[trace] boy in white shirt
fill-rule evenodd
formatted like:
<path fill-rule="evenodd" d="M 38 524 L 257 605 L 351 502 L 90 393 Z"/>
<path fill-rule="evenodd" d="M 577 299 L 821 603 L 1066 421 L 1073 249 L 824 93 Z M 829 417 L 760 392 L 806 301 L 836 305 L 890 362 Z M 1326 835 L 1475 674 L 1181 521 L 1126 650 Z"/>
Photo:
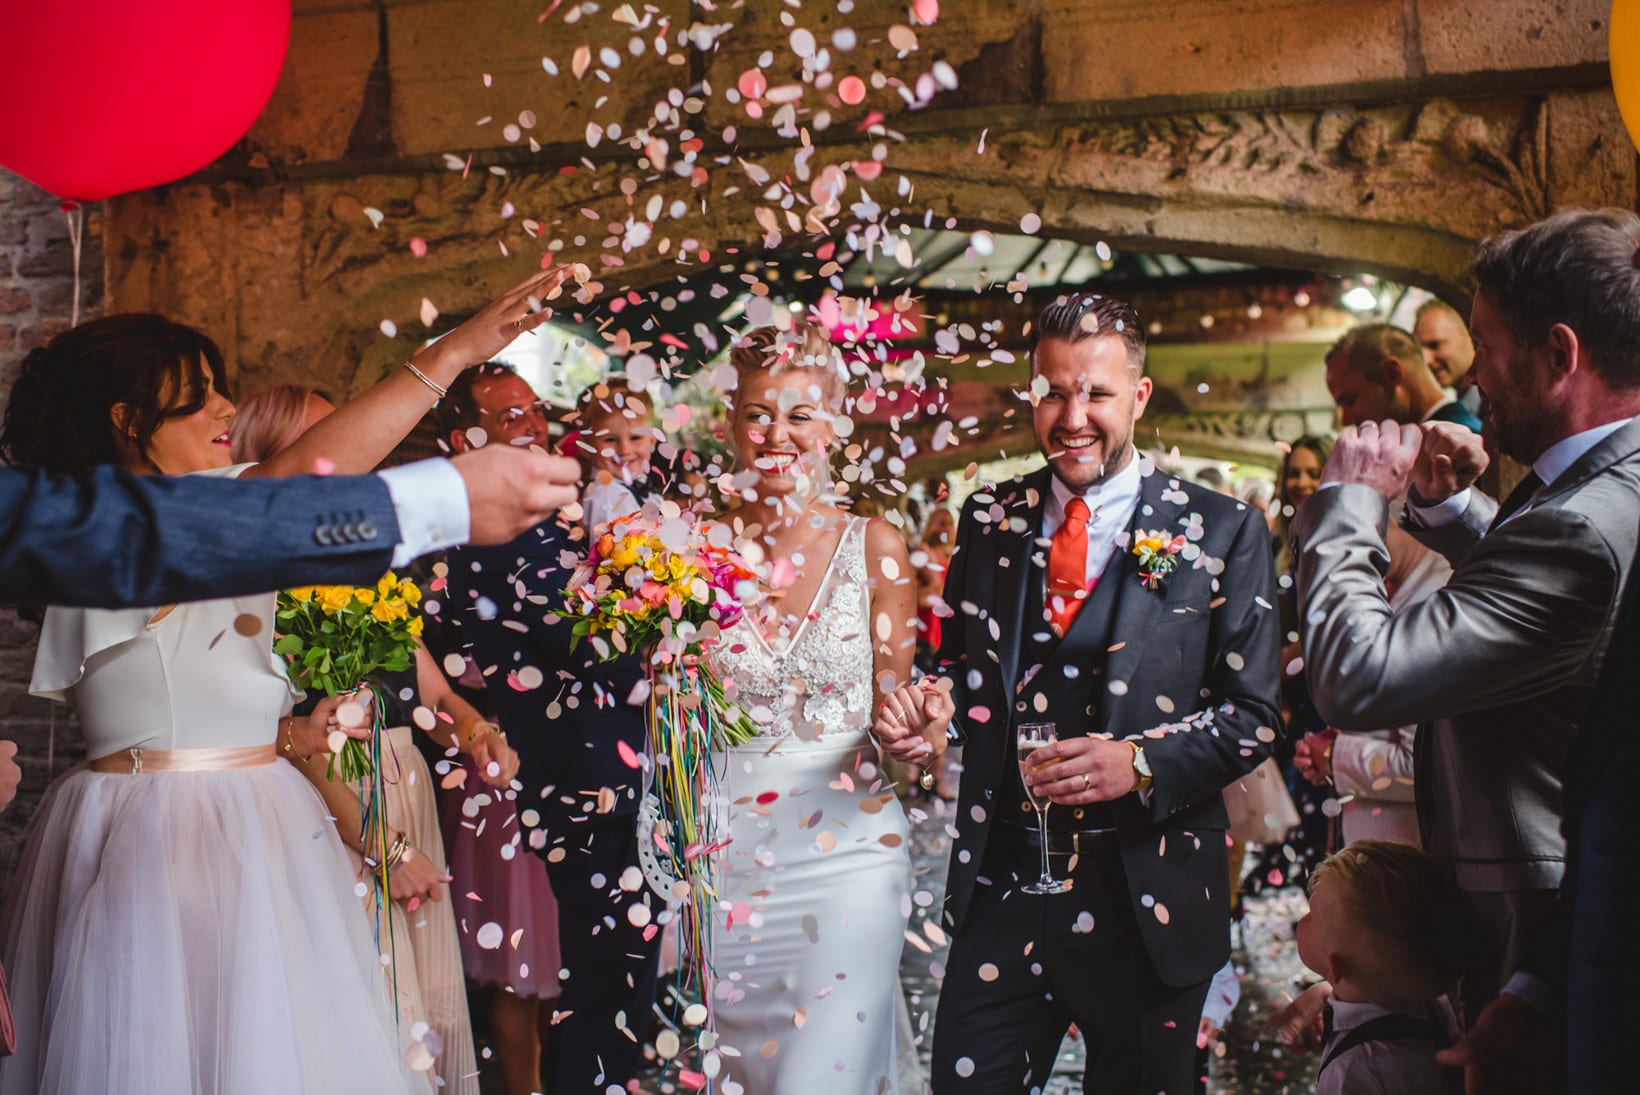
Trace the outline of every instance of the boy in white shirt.
<path fill-rule="evenodd" d="M 648 475 L 656 442 L 653 400 L 641 390 L 632 388 L 623 377 L 614 377 L 595 383 L 582 392 L 578 401 L 575 453 L 588 467 L 588 484 L 583 497 L 584 523 L 590 535 L 601 525 L 641 508 L 644 481 Z"/>
<path fill-rule="evenodd" d="M 1310 912 L 1299 921 L 1296 934 L 1300 960 L 1327 980 L 1305 992 L 1283 1016 L 1292 1031 L 1304 1027 L 1318 1014 L 1326 1018 L 1317 1095 L 1437 1095 L 1462 1088 L 1462 1074 L 1437 1064 L 1434 1054 L 1454 1041 L 1456 1022 L 1443 994 L 1456 977 L 1450 931 L 1456 894 L 1449 876 L 1431 856 L 1406 844 L 1363 839 L 1352 843 L 1319 865 L 1310 878 Z"/>

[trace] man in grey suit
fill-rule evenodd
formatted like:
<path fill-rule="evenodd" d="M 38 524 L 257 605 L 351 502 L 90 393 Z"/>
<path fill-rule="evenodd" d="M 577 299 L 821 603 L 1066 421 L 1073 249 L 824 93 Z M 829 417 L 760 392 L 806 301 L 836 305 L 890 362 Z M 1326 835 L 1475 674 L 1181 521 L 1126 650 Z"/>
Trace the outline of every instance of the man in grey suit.
<path fill-rule="evenodd" d="M 1640 218 L 1630 211 L 1571 211 L 1483 243 L 1472 266 L 1477 288 L 1471 323 L 1487 430 L 1502 452 L 1534 469 L 1501 507 L 1471 487 L 1488 460 L 1475 434 L 1450 424 L 1363 423 L 1340 436 L 1316 493 L 1293 524 L 1307 669 L 1318 708 L 1332 724 L 1348 729 L 1418 722 L 1416 792 L 1425 847 L 1448 860 L 1464 896 L 1471 953 L 1460 992 L 1472 1031 L 1449 1061 L 1467 1065 L 1471 1090 L 1554 1090 L 1564 1082 L 1554 1062 L 1557 960 L 1538 945 L 1565 868 L 1561 793 L 1568 753 L 1600 670 L 1640 530 L 1640 257 Z M 1450 560 L 1455 572 L 1445 590 L 1398 613 L 1391 611 L 1382 581 L 1387 500 L 1410 486 L 1407 528 Z"/>

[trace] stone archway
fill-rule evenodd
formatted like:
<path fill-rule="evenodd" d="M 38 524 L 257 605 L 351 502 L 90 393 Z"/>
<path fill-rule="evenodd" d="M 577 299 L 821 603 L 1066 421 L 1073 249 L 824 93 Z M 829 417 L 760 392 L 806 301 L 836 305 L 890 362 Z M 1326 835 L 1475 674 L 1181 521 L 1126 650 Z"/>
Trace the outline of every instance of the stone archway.
<path fill-rule="evenodd" d="M 393 2 L 345 6 L 299 2 L 288 77 L 250 140 L 219 167 L 186 183 L 110 202 L 106 227 L 109 308 L 159 308 L 221 335 L 247 386 L 302 379 L 356 391 L 404 357 L 422 335 L 422 300 L 459 315 L 533 268 L 551 239 L 556 258 L 590 263 L 607 289 L 648 286 L 678 273 L 677 257 L 812 227 L 754 194 L 757 178 L 809 178 L 825 163 L 870 163 L 876 146 L 889 146 L 883 177 L 859 185 L 908 224 L 927 218 L 1011 231 L 1033 213 L 1047 236 L 1333 272 L 1374 272 L 1461 299 L 1466 257 L 1475 240 L 1567 204 L 1636 206 L 1635 157 L 1615 111 L 1604 66 L 1604 3 L 1525 4 L 1485 21 L 1456 0 L 1360 5 L 1346 13 L 1325 0 L 1203 5 L 1192 0 L 1071 10 L 981 3 L 920 33 L 921 63 L 941 57 L 959 74 L 959 91 L 925 110 L 893 112 L 868 135 L 854 126 L 866 108 L 840 109 L 806 163 L 765 128 L 722 138 L 744 116 L 715 96 L 698 103 L 695 172 L 623 194 L 642 150 L 617 147 L 594 163 L 581 130 L 602 94 L 640 113 L 669 78 L 663 73 L 629 88 L 558 77 L 560 111 L 541 120 L 530 147 L 470 120 L 498 103 L 473 80 L 478 69 L 521 83 L 540 72 L 541 42 L 495 38 L 480 52 L 471 28 L 519 21 L 507 0 Z M 788 35 L 775 10 L 748 5 L 712 53 L 691 53 L 676 83 L 724 85 Z M 850 17 L 862 40 L 848 61 L 861 71 L 895 70 L 886 32 L 905 12 L 887 0 L 861 0 Z M 603 244 L 628 217 L 653 223 L 653 239 L 630 252 Z M 578 26 L 592 44 L 624 41 L 624 26 Z M 699 27 L 706 10 L 674 2 L 657 7 Z M 383 319 L 397 324 L 396 339 L 378 333 Z"/>

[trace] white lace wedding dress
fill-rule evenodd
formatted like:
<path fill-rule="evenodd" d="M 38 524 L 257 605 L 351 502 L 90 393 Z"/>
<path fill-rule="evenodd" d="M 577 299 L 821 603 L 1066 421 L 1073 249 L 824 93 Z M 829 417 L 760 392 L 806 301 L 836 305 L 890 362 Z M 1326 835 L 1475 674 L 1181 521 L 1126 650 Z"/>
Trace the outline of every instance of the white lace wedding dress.
<path fill-rule="evenodd" d="M 851 517 L 809 612 L 787 644 L 771 643 L 752 620 L 743 620 L 727 633 L 713 665 L 767 732 L 746 745 L 716 756 L 729 809 L 731 842 L 720 858 L 720 878 L 731 911 L 713 917 L 714 1017 L 719 1040 L 739 1056 L 725 1054 L 725 1095 L 915 1095 L 922 1090 L 898 968 L 911 902 L 907 819 L 878 764 L 878 752 L 868 732 L 873 706 L 873 666 L 863 520 Z"/>
<path fill-rule="evenodd" d="M 291 705 L 285 677 L 272 653 L 273 594 L 178 606 L 156 621 L 153 610 L 49 609 L 31 687 L 35 695 L 76 702 L 89 757 L 124 756 L 129 750 L 192 750 L 190 764 L 211 753 L 266 751 L 269 762 L 210 770 L 96 772 L 79 766 L 55 782 L 36 814 L 5 912 L 3 957 L 13 996 L 18 1052 L 0 1060 L 0 1095 L 295 1095 L 302 1092 L 429 1093 L 432 1081 L 405 1068 L 400 1054 L 416 1017 L 406 1015 L 396 1033 L 386 977 L 358 902 L 352 866 L 317 793 L 290 764 L 272 757 L 278 718 Z"/>

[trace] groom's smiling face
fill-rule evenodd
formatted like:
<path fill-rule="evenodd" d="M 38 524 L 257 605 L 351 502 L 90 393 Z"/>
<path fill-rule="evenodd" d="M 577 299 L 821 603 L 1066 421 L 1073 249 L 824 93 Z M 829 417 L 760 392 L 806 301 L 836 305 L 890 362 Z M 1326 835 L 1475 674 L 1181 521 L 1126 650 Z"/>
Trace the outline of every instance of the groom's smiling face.
<path fill-rule="evenodd" d="M 1036 441 L 1054 474 L 1074 492 L 1083 493 L 1122 470 L 1131 458 L 1134 425 L 1146 407 L 1153 385 L 1132 366 L 1125 341 L 1115 334 L 1072 340 L 1045 337 L 1036 347 L 1033 358 L 1033 424 Z"/>

